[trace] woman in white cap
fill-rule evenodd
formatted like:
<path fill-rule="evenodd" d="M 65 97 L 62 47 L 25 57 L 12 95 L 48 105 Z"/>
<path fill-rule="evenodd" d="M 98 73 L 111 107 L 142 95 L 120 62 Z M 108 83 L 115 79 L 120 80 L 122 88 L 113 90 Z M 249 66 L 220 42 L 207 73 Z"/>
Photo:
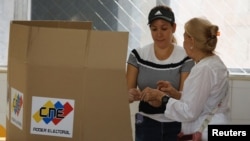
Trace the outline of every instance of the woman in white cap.
<path fill-rule="evenodd" d="M 163 80 L 168 81 L 172 83 L 175 89 L 182 90 L 184 80 L 185 80 L 194 64 L 193 60 L 188 57 L 183 47 L 179 46 L 173 41 L 175 40 L 173 34 L 175 33 L 176 27 L 175 19 L 173 11 L 167 6 L 160 5 L 152 8 L 148 16 L 148 23 L 151 33 L 152 38 L 154 42 L 143 47 L 139 48 L 133 49 L 130 54 L 127 63 L 127 83 L 129 91 L 129 99 L 130 103 L 140 100 L 140 93 L 144 88 L 148 87 L 153 88 L 157 88 L 156 84 L 159 80 Z M 165 106 L 153 107 L 148 102 L 140 101 L 139 106 L 139 111 L 136 115 L 135 123 L 135 141 L 177 141 L 177 135 L 181 129 L 181 123 L 171 119 L 169 119 L 164 116 Z"/>

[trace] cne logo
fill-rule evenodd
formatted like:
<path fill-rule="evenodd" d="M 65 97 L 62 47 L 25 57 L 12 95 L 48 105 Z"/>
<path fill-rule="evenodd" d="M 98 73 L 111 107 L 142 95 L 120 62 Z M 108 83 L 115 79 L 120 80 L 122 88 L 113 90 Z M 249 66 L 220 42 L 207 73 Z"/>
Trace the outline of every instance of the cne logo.
<path fill-rule="evenodd" d="M 17 92 L 16 91 L 12 99 L 12 107 L 11 105 L 12 109 L 11 107 L 12 113 L 13 111 L 15 115 L 18 116 L 19 116 L 19 114 L 21 110 L 23 103 L 23 99 L 22 95 Z"/>
<path fill-rule="evenodd" d="M 18 90 L 13 87 L 11 87 L 10 96 L 11 94 L 10 103 L 10 117 L 11 123 L 20 129 L 22 129 L 23 123 L 23 117 L 24 101 L 25 101 L 24 98 L 25 97 L 23 93 L 22 92 Z"/>
<path fill-rule="evenodd" d="M 42 121 L 47 124 L 49 124 L 51 122 L 55 125 L 56 125 L 66 117 L 73 109 L 73 108 L 68 101 L 63 104 L 59 101 L 58 101 L 54 103 L 53 102 L 49 100 L 37 111 L 32 116 L 34 120 L 38 123 Z"/>

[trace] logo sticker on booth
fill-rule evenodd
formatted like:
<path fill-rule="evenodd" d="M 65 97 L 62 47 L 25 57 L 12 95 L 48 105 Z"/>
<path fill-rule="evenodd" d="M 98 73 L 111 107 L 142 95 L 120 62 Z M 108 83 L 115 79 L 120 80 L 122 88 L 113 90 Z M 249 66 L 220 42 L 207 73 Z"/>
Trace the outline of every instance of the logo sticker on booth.
<path fill-rule="evenodd" d="M 23 93 L 22 93 L 14 88 L 11 88 L 11 115 L 10 119 L 11 117 L 11 123 L 18 127 L 20 129 L 22 129 L 23 123 L 23 101 L 24 103 L 23 98 L 24 100 L 23 95 L 24 97 Z"/>
<path fill-rule="evenodd" d="M 74 109 L 74 100 L 66 99 L 49 98 L 43 97 L 39 97 L 33 96 L 32 99 L 32 105 L 31 122 L 31 126 L 30 131 L 31 129 L 31 134 L 47 135 L 51 136 L 55 136 L 72 138 L 73 134 L 73 129 Z"/>

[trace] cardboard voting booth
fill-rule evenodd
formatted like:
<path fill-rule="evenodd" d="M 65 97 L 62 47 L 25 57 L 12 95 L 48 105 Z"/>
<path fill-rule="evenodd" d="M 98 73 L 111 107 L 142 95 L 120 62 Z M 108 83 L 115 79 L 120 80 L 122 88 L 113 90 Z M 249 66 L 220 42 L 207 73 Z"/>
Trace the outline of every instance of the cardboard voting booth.
<path fill-rule="evenodd" d="M 52 21 L 12 21 L 10 25 L 9 51 L 8 62 L 8 84 L 7 101 L 8 105 L 7 114 L 7 133 L 6 140 L 9 141 L 132 141 L 132 132 L 125 74 L 126 58 L 128 42 L 128 32 L 117 32 L 92 30 L 92 22 Z"/>

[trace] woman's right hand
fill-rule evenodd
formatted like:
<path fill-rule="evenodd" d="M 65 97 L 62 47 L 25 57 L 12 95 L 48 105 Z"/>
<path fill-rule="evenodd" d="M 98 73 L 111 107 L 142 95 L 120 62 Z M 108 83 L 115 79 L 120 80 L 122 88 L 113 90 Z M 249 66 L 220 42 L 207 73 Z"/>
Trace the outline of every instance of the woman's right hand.
<path fill-rule="evenodd" d="M 141 95 L 142 95 L 140 90 L 139 90 L 135 88 L 132 88 L 128 90 L 129 98 L 129 102 L 132 103 L 132 102 L 141 100 Z"/>

